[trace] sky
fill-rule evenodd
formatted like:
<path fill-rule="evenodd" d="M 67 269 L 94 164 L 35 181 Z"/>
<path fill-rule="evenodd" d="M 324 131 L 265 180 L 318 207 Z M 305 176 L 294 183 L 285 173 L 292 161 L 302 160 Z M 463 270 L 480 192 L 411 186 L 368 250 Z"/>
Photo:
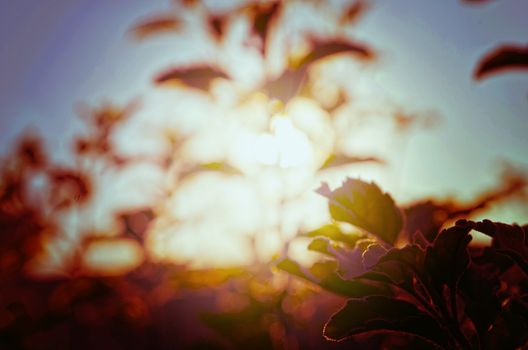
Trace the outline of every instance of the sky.
<path fill-rule="evenodd" d="M 478 58 L 500 42 L 525 43 L 528 37 L 528 3 L 524 0 L 498 0 L 479 6 L 469 6 L 455 0 L 377 0 L 355 29 L 356 36 L 371 44 L 380 54 L 380 59 L 370 71 L 375 85 L 393 100 L 415 111 L 433 111 L 441 115 L 441 121 L 435 129 L 412 134 L 407 138 L 399 156 L 392 165 L 396 177 L 389 189 L 397 199 L 410 200 L 427 196 L 453 196 L 466 199 L 493 185 L 500 171 L 500 162 L 506 160 L 528 168 L 528 74 L 504 74 L 479 82 L 472 81 L 471 75 Z M 169 1 L 119 0 L 108 1 L 72 0 L 0 0 L 0 153 L 6 152 L 16 136 L 28 128 L 38 130 L 44 134 L 53 153 L 59 156 L 68 150 L 70 135 L 81 127 L 75 117 L 75 107 L 79 102 L 96 103 L 109 99 L 121 103 L 152 91 L 151 77 L 181 52 L 182 47 L 159 42 L 139 44 L 126 35 L 128 28 L 140 17 L 169 8 Z M 506 219 L 521 221 L 528 218 L 527 213 L 500 213 Z"/>

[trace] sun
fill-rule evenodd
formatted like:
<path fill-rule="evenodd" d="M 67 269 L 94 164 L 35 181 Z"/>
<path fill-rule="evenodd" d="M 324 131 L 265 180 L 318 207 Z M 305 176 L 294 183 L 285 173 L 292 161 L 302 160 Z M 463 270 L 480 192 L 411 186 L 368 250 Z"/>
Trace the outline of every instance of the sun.
<path fill-rule="evenodd" d="M 258 134 L 247 135 L 238 145 L 239 149 L 245 154 L 244 161 L 255 166 L 265 166 L 276 167 L 280 169 L 284 169 L 308 167 L 314 163 L 314 152 L 313 147 L 308 137 L 305 133 L 295 126 L 291 119 L 285 114 L 277 114 L 271 118 L 269 125 L 269 131 Z"/>

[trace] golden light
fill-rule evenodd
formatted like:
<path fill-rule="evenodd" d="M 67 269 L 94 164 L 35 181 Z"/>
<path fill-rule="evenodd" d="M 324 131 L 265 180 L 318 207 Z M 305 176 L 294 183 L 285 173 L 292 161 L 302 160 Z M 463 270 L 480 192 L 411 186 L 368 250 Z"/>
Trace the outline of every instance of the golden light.
<path fill-rule="evenodd" d="M 254 148 L 254 160 L 258 163 L 265 165 L 274 165 L 283 168 L 289 168 L 309 165 L 313 163 L 313 156 L 314 152 L 307 135 L 293 125 L 291 119 L 284 115 L 277 115 L 272 118 L 270 125 L 271 133 L 265 133 L 258 136 L 253 140 Z"/>
<path fill-rule="evenodd" d="M 218 172 L 209 172 L 197 174 L 181 183 L 177 191 L 165 204 L 166 216 L 175 216 L 180 224 L 166 227 L 159 218 L 149 233 L 149 249 L 153 259 L 187 263 L 199 267 L 250 263 L 256 259 L 266 261 L 279 254 L 285 243 L 295 236 L 302 221 L 293 208 L 300 208 L 304 213 L 303 206 L 312 205 L 301 197 L 307 193 L 315 197 L 311 190 L 315 179 L 316 163 L 314 145 L 306 133 L 297 126 L 292 117 L 285 113 L 272 115 L 264 132 L 242 125 L 238 119 L 233 125 L 221 124 L 229 136 L 209 131 L 202 140 L 210 144 L 213 154 L 219 148 L 226 148 L 229 162 L 241 170 L 239 175 L 229 175 Z M 199 154 L 190 156 L 206 157 L 202 141 Z"/>
<path fill-rule="evenodd" d="M 138 242 L 130 239 L 106 239 L 102 240 L 97 240 L 88 244 L 81 258 L 83 268 L 88 274 L 103 275 L 121 275 L 131 271 L 141 265 L 144 259 L 143 251 Z"/>
<path fill-rule="evenodd" d="M 285 168 L 310 165 L 313 161 L 313 150 L 307 136 L 301 131 L 294 126 L 289 118 L 282 116 L 275 116 L 271 123 L 272 131 L 273 131 L 279 154 L 278 165 L 283 168 Z"/>

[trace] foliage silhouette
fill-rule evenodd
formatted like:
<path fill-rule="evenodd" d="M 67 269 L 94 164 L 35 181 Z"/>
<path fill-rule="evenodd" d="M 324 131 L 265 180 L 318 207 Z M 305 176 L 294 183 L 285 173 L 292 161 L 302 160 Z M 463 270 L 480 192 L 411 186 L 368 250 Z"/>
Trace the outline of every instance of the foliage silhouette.
<path fill-rule="evenodd" d="M 496 48 L 485 55 L 478 64 L 474 73 L 474 77 L 479 80 L 495 74 L 507 71 L 528 69 L 528 48 L 517 45 L 507 45 L 505 44 Z"/>
<path fill-rule="evenodd" d="M 508 171 L 497 186 L 466 204 L 451 200 L 426 199 L 400 207 L 375 184 L 349 178 L 334 192 L 325 185 L 318 191 L 328 198 L 332 222 L 312 231 L 298 233 L 295 238 L 312 239 L 307 250 L 322 257 L 308 267 L 289 256 L 288 243 L 274 261 L 258 261 L 248 266 L 198 268 L 153 259 L 148 248 L 149 234 L 156 229 L 173 229 L 183 222 L 167 214 L 169 197 L 187 179 L 207 172 L 244 178 L 244 171 L 222 158 L 209 161 L 183 159 L 182 150 L 192 135 L 166 133 L 167 149 L 155 155 L 129 155 L 121 151 L 114 137 L 142 106 L 137 100 L 121 106 L 106 103 L 95 107 L 80 105 L 79 113 L 86 130 L 72 139 L 72 164 L 57 163 L 38 135 L 22 135 L 12 152 L 4 157 L 0 169 L 0 348 L 15 349 L 122 348 L 133 349 L 243 349 L 440 348 L 511 349 L 526 346 L 528 330 L 527 305 L 528 242 L 526 227 L 486 221 L 452 221 L 476 214 L 497 202 L 526 197 L 526 176 Z M 289 2 L 279 1 L 247 3 L 223 13 L 193 0 L 175 2 L 169 12 L 142 19 L 131 27 L 130 34 L 139 42 L 158 35 L 180 35 L 187 24 L 180 15 L 184 11 L 200 14 L 212 40 L 221 46 L 235 19 L 248 18 L 250 30 L 243 44 L 255 48 L 266 65 L 273 50 L 273 41 Z M 278 100 L 284 110 L 299 97 L 318 102 L 312 70 L 340 54 L 367 65 L 376 57 L 375 49 L 340 32 L 326 35 L 303 32 L 306 49 L 299 54 L 287 52 L 283 71 L 273 74 L 266 70 L 262 80 L 236 97 L 241 105 L 248 95 L 263 93 L 272 104 Z M 112 215 L 116 224 L 111 234 L 94 232 L 85 221 L 77 238 L 68 236 L 63 221 L 68 212 L 85 211 L 105 188 L 98 180 L 102 172 L 126 170 L 139 164 L 151 164 L 167 172 L 168 183 L 158 202 L 115 210 Z M 154 79 L 155 85 L 180 88 L 190 93 L 211 94 L 211 82 L 218 78 L 233 82 L 232 72 L 216 62 L 199 62 L 164 69 Z M 382 157 L 347 153 L 336 140 L 329 155 L 314 169 L 314 173 L 364 162 L 383 163 Z M 129 251 L 134 260 L 117 269 L 93 269 L 86 254 L 96 246 L 113 247 L 110 258 Z M 342 13 L 332 13 L 323 2 L 318 9 L 333 14 L 332 20 L 343 27 L 354 25 L 368 9 L 368 3 L 360 0 L 347 4 Z M 431 118 L 406 113 L 398 107 L 391 116 L 398 132 L 407 131 L 411 125 L 431 126 Z M 66 242 L 67 258 L 60 271 L 43 271 L 42 255 L 61 255 L 52 242 Z M 331 120 L 352 101 L 351 96 L 342 90 L 334 105 L 321 107 Z M 469 245 L 473 229 L 491 237 L 491 246 Z M 486 75 L 499 68 L 496 63 L 488 64 Z M 346 305 L 330 316 L 347 297 Z"/>
<path fill-rule="evenodd" d="M 365 230 L 379 242 L 361 248 L 358 240 L 355 247 L 340 248 L 340 256 L 346 248 L 351 256 L 362 257 L 353 264 L 346 262 L 344 269 L 355 269 L 358 264 L 363 264 L 363 273 L 347 279 L 345 283 L 370 281 L 372 285 L 391 290 L 388 294 L 375 289 L 363 296 L 354 296 L 326 324 L 324 333 L 327 338 L 334 340 L 342 340 L 358 334 L 375 332 L 406 333 L 425 338 L 432 343 L 432 347 L 472 349 L 516 348 L 527 344 L 528 336 L 524 332 L 527 325 L 525 301 L 528 251 L 525 228 L 486 220 L 479 222 L 460 220 L 453 226 L 436 233 L 429 241 L 423 238 L 420 225 L 414 225 L 414 236 L 421 236 L 420 245 L 408 243 L 402 247 L 377 248 L 388 243 L 384 230 L 374 230 L 362 221 L 350 221 L 350 216 L 341 213 L 355 213 L 367 210 L 375 212 L 380 201 L 375 197 L 345 202 L 343 198 L 345 189 L 351 197 L 360 185 L 369 187 L 374 185 L 354 180 L 352 187 L 349 179 L 340 189 L 324 195 L 329 197 L 332 217 L 337 221 L 348 221 Z M 313 249 L 334 258 L 339 265 L 343 262 L 327 241 L 316 238 L 311 245 Z M 491 246 L 468 248 L 472 229 L 492 237 Z M 327 288 L 324 280 L 311 279 L 299 273 L 299 269 L 292 261 L 282 261 L 277 267 Z M 421 221 L 423 227 L 430 231 L 430 222 Z M 340 211 L 332 211 L 333 203 L 339 203 Z M 380 221 L 388 215 L 382 212 L 377 215 Z M 326 234 L 327 237 L 336 237 L 339 243 L 339 236 Z M 510 338 L 506 344 L 501 341 L 506 338 Z"/>

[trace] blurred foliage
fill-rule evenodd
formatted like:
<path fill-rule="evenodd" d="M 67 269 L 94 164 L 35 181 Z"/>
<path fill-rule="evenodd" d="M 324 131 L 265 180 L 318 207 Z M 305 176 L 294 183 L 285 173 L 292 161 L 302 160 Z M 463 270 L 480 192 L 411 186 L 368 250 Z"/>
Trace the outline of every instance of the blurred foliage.
<path fill-rule="evenodd" d="M 151 205 L 117 210 L 113 215 L 117 224 L 111 235 L 84 228 L 73 243 L 64 228 L 65 213 L 86 208 L 97 199 L 99 170 L 119 170 L 147 162 L 167 171 L 173 183 L 202 172 L 216 172 L 230 176 L 243 176 L 243 172 L 224 160 L 177 164 L 188 135 L 166 134 L 167 151 L 151 156 L 133 156 L 119 151 L 114 136 L 141 106 L 138 100 L 122 106 L 107 103 L 96 107 L 80 106 L 79 113 L 85 124 L 85 132 L 73 138 L 71 164 L 56 163 L 40 137 L 30 133 L 21 136 L 10 154 L 1 159 L 0 178 L 0 348 L 13 349 L 148 349 L 306 349 L 439 348 L 512 349 L 527 346 L 528 325 L 527 308 L 528 239 L 526 227 L 486 221 L 476 222 L 456 219 L 468 218 L 495 203 L 515 199 L 526 201 L 526 174 L 507 170 L 500 184 L 466 204 L 447 200 L 428 199 L 399 206 L 375 184 L 349 178 L 332 192 L 326 184 L 318 191 L 329 199 L 329 209 L 333 222 L 309 232 L 299 232 L 298 237 L 312 240 L 307 249 L 321 255 L 310 267 L 293 260 L 286 250 L 273 261 L 257 261 L 253 265 L 203 269 L 157 261 L 150 256 L 147 245 L 148 231 L 156 226 L 180 224 L 176 219 L 160 220 L 166 212 L 165 197 Z M 256 48 L 265 62 L 272 53 L 272 41 L 284 13 L 293 2 L 250 2 L 225 12 L 216 12 L 199 1 L 175 1 L 170 11 L 141 19 L 129 31 L 139 42 L 158 35 L 179 35 L 187 24 L 181 13 L 199 12 L 213 41 L 222 43 L 234 19 L 245 18 L 251 25 L 244 44 Z M 375 49 L 341 31 L 325 35 L 306 33 L 302 51 L 286 53 L 287 64 L 279 74 L 266 73 L 263 80 L 237 97 L 242 105 L 250 95 L 264 94 L 275 110 L 284 110 L 297 96 L 318 100 L 312 71 L 335 55 L 347 55 L 366 65 L 376 58 Z M 233 79 L 227 69 L 212 61 L 167 68 L 154 77 L 154 84 L 210 96 L 212 81 Z M 519 47 L 504 47 L 481 61 L 474 76 L 479 79 L 507 68 L 526 66 L 525 52 Z M 302 2 L 326 12 L 342 28 L 353 26 L 369 7 L 368 2 L 357 0 L 337 12 L 323 3 Z M 368 162 L 381 164 L 385 161 L 376 156 L 349 154 L 337 146 L 316 171 Z M 429 127 L 433 124 L 431 117 L 407 114 L 399 108 L 390 116 L 398 131 L 405 131 L 413 124 Z M 60 254 L 52 242 L 67 242 L 68 257 L 59 271 L 47 271 L 43 258 Z M 332 104 L 319 103 L 331 119 L 351 100 L 343 90 Z M 89 251 L 105 248 L 111 260 L 94 267 Z M 491 237 L 490 246 L 470 245 L 472 229 Z M 169 184 L 164 191 L 167 196 L 175 189 Z M 129 253 L 122 262 L 118 251 Z M 347 303 L 331 316 L 346 297 Z"/>

